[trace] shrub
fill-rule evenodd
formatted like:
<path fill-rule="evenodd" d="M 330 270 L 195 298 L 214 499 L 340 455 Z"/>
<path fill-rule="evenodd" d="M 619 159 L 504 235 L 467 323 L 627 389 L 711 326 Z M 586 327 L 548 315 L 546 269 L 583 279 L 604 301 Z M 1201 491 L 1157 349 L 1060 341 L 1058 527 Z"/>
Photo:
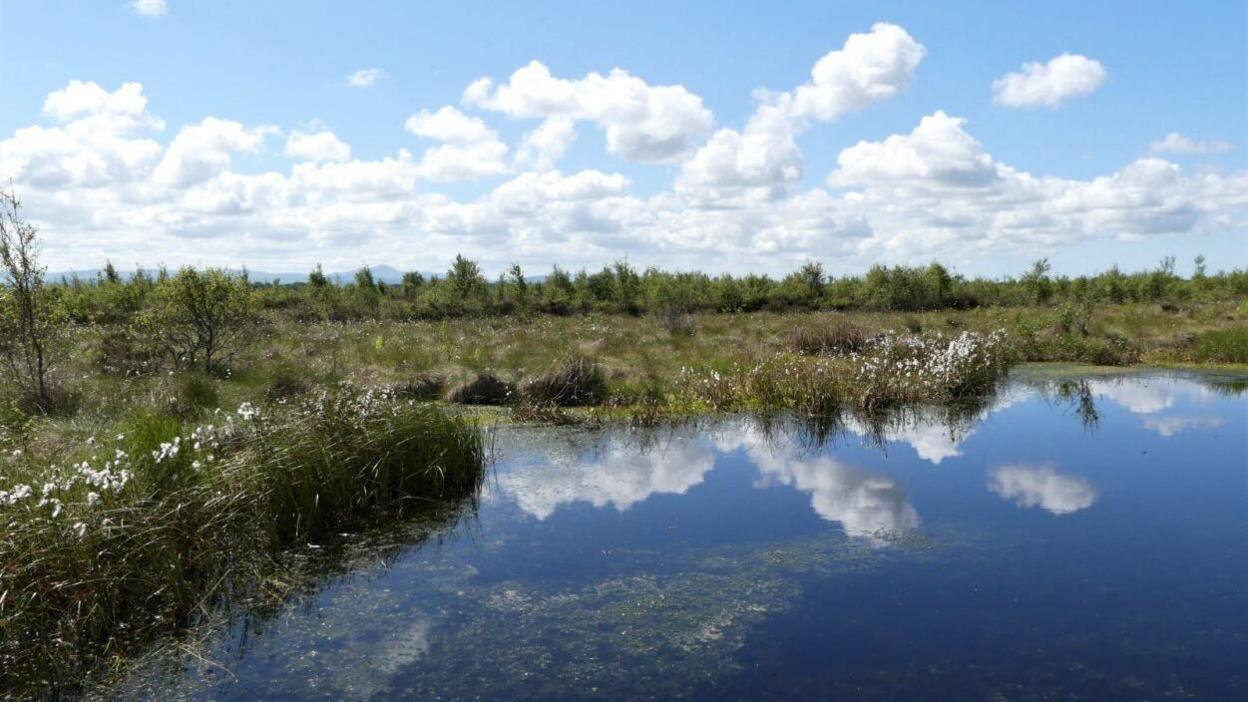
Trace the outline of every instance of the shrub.
<path fill-rule="evenodd" d="M 528 402 L 561 406 L 584 406 L 601 404 L 606 395 L 606 383 L 604 374 L 599 366 L 592 361 L 583 357 L 576 357 L 566 363 L 559 369 L 528 381 L 522 387 L 522 395 Z"/>
<path fill-rule="evenodd" d="M 515 388 L 512 384 L 489 372 L 476 375 L 472 380 L 462 383 L 451 389 L 448 395 L 448 400 L 461 404 L 478 405 L 503 405 L 511 403 L 515 395 Z"/>
<path fill-rule="evenodd" d="M 246 339 L 247 334 L 256 321 L 256 304 L 249 284 L 245 279 L 218 269 L 198 270 L 186 266 L 176 275 L 156 286 L 154 304 L 143 317 L 146 335 L 164 349 L 175 363 L 200 368 L 206 372 L 217 370 Z"/>
<path fill-rule="evenodd" d="M 1084 337 L 1088 336 L 1094 307 L 1090 299 L 1086 298 L 1078 301 L 1068 300 L 1062 303 L 1057 312 L 1056 327 L 1061 334 L 1077 334 Z"/>

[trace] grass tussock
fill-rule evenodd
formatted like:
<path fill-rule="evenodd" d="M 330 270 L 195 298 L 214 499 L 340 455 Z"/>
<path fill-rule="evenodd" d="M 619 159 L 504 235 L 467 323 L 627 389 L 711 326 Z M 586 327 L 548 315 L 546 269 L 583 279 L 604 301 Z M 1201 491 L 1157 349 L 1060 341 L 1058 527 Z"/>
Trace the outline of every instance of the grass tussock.
<path fill-rule="evenodd" d="M 453 387 L 448 394 L 447 399 L 452 402 L 469 405 L 477 405 L 498 406 L 511 404 L 514 400 L 516 395 L 516 390 L 513 384 L 490 372 L 484 372 L 478 374 L 474 377 Z"/>
<path fill-rule="evenodd" d="M 590 406 L 601 404 L 607 394 L 605 374 L 599 365 L 581 355 L 563 363 L 560 368 L 527 381 L 521 387 L 521 393 L 527 402 L 565 407 Z"/>
<path fill-rule="evenodd" d="M 788 334 L 789 346 L 794 352 L 805 355 L 842 355 L 862 352 L 878 335 L 863 327 L 843 319 L 837 319 L 824 322 L 796 327 Z"/>
<path fill-rule="evenodd" d="M 446 393 L 447 381 L 445 376 L 429 373 L 423 373 L 395 386 L 395 393 L 402 398 L 423 401 L 440 399 Z"/>
<path fill-rule="evenodd" d="M 0 481 L 0 690 L 46 692 L 86 670 L 97 669 L 158 634 L 191 622 L 206 605 L 239 583 L 259 582 L 273 555 L 285 549 L 409 510 L 428 501 L 470 497 L 482 481 L 485 457 L 479 429 L 430 405 L 398 401 L 390 393 L 343 390 L 314 397 L 271 416 L 248 404 L 192 429 L 174 416 L 144 413 L 129 421 L 122 432 L 107 441 L 91 439 L 81 455 L 57 467 L 41 466 L 17 452 L 5 456 Z"/>

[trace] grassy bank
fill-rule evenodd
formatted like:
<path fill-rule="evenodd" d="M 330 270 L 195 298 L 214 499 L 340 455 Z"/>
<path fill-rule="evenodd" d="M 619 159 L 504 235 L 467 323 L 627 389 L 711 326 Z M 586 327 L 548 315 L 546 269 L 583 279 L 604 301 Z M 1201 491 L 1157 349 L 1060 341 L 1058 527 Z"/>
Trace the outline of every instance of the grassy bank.
<path fill-rule="evenodd" d="M 385 518 L 410 512 L 428 501 L 461 500 L 473 496 L 484 474 L 484 451 L 479 428 L 434 407 L 400 400 L 389 394 L 341 388 L 332 393 L 319 392 L 296 403 L 258 407 L 246 403 L 233 413 L 212 412 L 211 422 L 193 425 L 166 414 L 142 412 L 116 424 L 118 434 L 85 440 L 77 453 L 56 466 L 31 450 L 11 449 L 0 465 L 0 687 L 18 696 L 54 689 L 138 649 L 156 635 L 180 628 L 221 597 L 244 597 L 271 576 L 280 577 L 273 559 L 285 549 L 329 539 L 341 531 L 370 526 Z"/>
<path fill-rule="evenodd" d="M 391 386 L 407 398 L 520 407 L 522 417 L 541 418 L 548 405 L 609 407 L 617 413 L 634 406 L 642 414 L 662 405 L 675 409 L 755 408 L 785 402 L 774 394 L 768 399 L 762 375 L 790 367 L 815 384 L 818 374 L 837 379 L 839 404 L 864 393 L 855 378 L 860 360 L 880 354 L 883 339 L 947 343 L 965 332 L 1001 336 L 999 349 L 1011 362 L 1058 361 L 1108 365 L 1248 364 L 1248 309 L 1228 301 L 1166 308 L 1153 304 L 1102 306 L 1084 316 L 1055 308 L 1001 308 L 917 313 L 811 312 L 694 315 L 674 329 L 663 317 L 608 315 L 467 318 L 441 322 L 298 323 L 277 315 L 253 329 L 228 364 L 209 374 L 152 355 L 130 329 L 116 324 L 77 328 L 70 340 L 73 349 L 56 374 L 63 403 L 46 416 L 26 411 L 34 420 L 34 450 L 52 456 L 94 434 L 107 434 L 118 419 L 149 411 L 191 418 L 218 407 L 289 402 L 346 380 L 362 387 Z M 734 390 L 732 400 L 690 397 L 691 381 L 715 375 L 750 385 L 748 391 Z M 925 399 L 925 391 L 906 390 L 903 400 Z M 21 418 L 6 420 L 11 435 Z M 873 405 L 869 392 L 857 404 Z"/>

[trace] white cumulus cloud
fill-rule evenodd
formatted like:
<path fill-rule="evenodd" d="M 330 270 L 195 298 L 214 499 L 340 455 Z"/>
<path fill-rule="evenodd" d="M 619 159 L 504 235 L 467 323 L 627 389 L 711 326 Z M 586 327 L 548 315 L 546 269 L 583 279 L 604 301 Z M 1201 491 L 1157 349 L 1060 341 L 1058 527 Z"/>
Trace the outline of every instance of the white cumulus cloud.
<path fill-rule="evenodd" d="M 496 139 L 497 133 L 488 127 L 480 118 L 467 116 L 452 106 L 445 106 L 434 112 L 424 110 L 409 117 L 405 123 L 405 130 L 418 136 L 444 142 L 467 143 Z"/>
<path fill-rule="evenodd" d="M 1149 236 L 1218 230 L 1231 221 L 1241 221 L 1248 209 L 1248 174 L 1186 174 L 1178 165 L 1159 158 L 1142 158 L 1111 174 L 1086 181 L 1037 176 L 996 161 L 965 129 L 966 121 L 939 111 L 923 118 L 911 133 L 890 136 L 878 142 L 861 142 L 840 152 L 837 169 L 827 178 L 830 185 L 847 190 L 868 212 L 875 235 L 863 248 L 892 256 L 907 252 L 917 261 L 956 249 L 987 251 L 1007 247 L 1067 244 L 1095 237 L 1111 237 L 1128 240 Z"/>
<path fill-rule="evenodd" d="M 309 133 L 296 130 L 289 135 L 284 151 L 285 155 L 294 159 L 319 162 L 324 161 L 346 161 L 351 159 L 351 147 L 329 130 L 321 130 Z"/>
<path fill-rule="evenodd" d="M 445 142 L 441 145 L 429 148 L 423 156 L 420 168 L 421 175 L 430 181 L 443 182 L 476 179 L 504 174 L 511 170 L 507 160 L 508 147 L 498 139 L 497 133 L 477 117 L 471 117 L 450 106 L 445 106 L 434 112 L 424 110 L 409 117 L 405 123 L 405 130 L 420 137 Z"/>
<path fill-rule="evenodd" d="M 893 96 L 907 88 L 927 50 L 898 25 L 877 22 L 869 33 L 851 34 L 842 47 L 823 55 L 811 70 L 811 80 L 790 91 L 776 94 L 759 91 L 760 104 L 742 131 L 721 128 L 683 167 L 676 188 L 690 200 L 715 204 L 765 200 L 782 195 L 786 185 L 800 179 L 804 171 L 796 137 L 813 122 L 825 122 Z"/>
<path fill-rule="evenodd" d="M 181 188 L 199 183 L 230 169 L 233 154 L 258 152 L 263 148 L 265 137 L 275 131 L 268 127 L 247 128 L 239 122 L 207 116 L 198 124 L 185 127 L 180 131 L 168 148 L 154 172 L 154 180 L 160 183 Z"/>
<path fill-rule="evenodd" d="M 1044 107 L 1055 109 L 1071 98 L 1092 94 L 1104 81 L 1109 74 L 1100 62 L 1078 54 L 1063 53 L 1045 63 L 1029 62 L 1022 66 L 1021 71 L 1009 73 L 993 82 L 994 103 L 1011 108 L 1031 108 Z"/>
<path fill-rule="evenodd" d="M 576 125 L 573 119 L 563 116 L 553 116 L 546 119 L 536 128 L 525 134 L 516 156 L 517 163 L 522 166 L 529 166 L 539 171 L 545 171 L 553 169 L 563 157 L 576 138 Z"/>
<path fill-rule="evenodd" d="M 1224 153 L 1231 150 L 1234 145 L 1228 142 L 1220 140 L 1207 140 L 1201 141 L 1191 139 L 1177 132 L 1170 132 L 1163 139 L 1150 143 L 1150 150 L 1156 153 L 1197 154 L 1213 154 Z"/>
<path fill-rule="evenodd" d="M 535 60 L 511 74 L 507 82 L 496 86 L 489 77 L 474 81 L 463 93 L 463 103 L 521 118 L 540 118 L 561 117 L 595 123 L 605 131 L 609 151 L 630 160 L 654 163 L 672 162 L 687 153 L 712 125 L 712 114 L 703 106 L 701 98 L 679 85 L 652 86 L 619 67 L 604 75 L 593 71 L 579 80 L 554 77 L 547 66 Z"/>

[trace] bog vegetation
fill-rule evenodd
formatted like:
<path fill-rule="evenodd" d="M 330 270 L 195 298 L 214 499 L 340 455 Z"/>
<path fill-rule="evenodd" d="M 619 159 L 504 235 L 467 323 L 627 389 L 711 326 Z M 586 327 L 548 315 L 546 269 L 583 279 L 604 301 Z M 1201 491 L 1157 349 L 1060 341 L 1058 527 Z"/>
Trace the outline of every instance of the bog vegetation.
<path fill-rule="evenodd" d="M 476 263 L 458 255 L 443 276 L 407 273 L 397 285 L 380 281 L 365 267 L 347 282 L 332 280 L 318 268 L 297 285 L 252 280 L 245 271 L 194 269 L 119 272 L 110 262 L 97 277 L 49 280 L 39 257 L 37 233 L 10 192 L 0 199 L 0 570 L 0 691 L 56 691 L 85 670 L 98 670 L 160 633 L 186 625 L 210 602 L 267 581 L 279 553 L 445 501 L 471 500 L 484 472 L 483 417 L 545 422 L 625 421 L 654 423 L 711 412 L 741 412 L 833 422 L 848 414 L 867 424 L 916 406 L 975 407 L 1016 362 L 1056 360 L 1118 365 L 1142 362 L 1248 364 L 1248 270 L 1209 272 L 1199 257 L 1192 277 L 1179 277 L 1171 258 L 1147 272 L 1055 277 L 1043 260 L 1015 279 L 966 279 L 937 264 L 924 267 L 875 267 L 860 276 L 828 276 L 815 261 L 782 278 L 637 270 L 624 260 L 597 272 L 553 270 L 538 279 L 515 267 L 489 281 Z"/>

